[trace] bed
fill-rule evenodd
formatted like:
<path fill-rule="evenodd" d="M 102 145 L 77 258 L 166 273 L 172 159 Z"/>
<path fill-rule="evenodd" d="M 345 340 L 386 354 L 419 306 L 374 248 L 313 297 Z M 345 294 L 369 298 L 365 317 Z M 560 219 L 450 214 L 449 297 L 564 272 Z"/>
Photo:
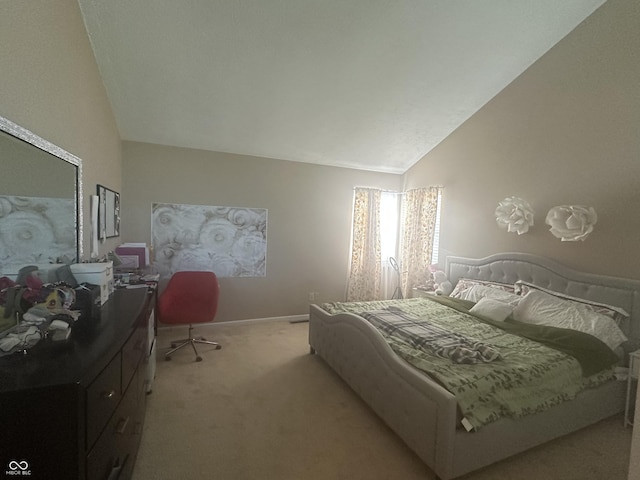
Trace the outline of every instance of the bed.
<path fill-rule="evenodd" d="M 432 470 L 441 480 L 449 480 L 486 466 L 624 411 L 626 394 L 626 382 L 616 379 L 607 380 L 595 387 L 585 389 L 573 399 L 562 402 L 541 412 L 515 418 L 503 417 L 468 432 L 462 425 L 459 406 L 456 397 L 439 382 L 398 356 L 380 332 L 361 316 L 353 313 L 330 313 L 319 305 L 310 305 L 309 342 L 311 353 L 320 356 Z M 619 325 L 632 346 L 640 336 L 640 281 L 575 271 L 549 259 L 522 253 L 502 253 L 479 259 L 447 257 L 445 271 L 454 286 L 462 278 L 515 285 L 519 281 L 578 299 L 584 299 L 617 307 L 630 314 Z"/>

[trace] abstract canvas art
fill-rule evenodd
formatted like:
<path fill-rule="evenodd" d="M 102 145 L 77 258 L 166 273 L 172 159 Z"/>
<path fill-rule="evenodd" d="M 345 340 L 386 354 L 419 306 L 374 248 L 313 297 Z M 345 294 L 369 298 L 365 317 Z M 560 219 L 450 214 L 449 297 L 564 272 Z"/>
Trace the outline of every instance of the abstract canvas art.
<path fill-rule="evenodd" d="M 213 271 L 218 277 L 266 277 L 267 225 L 267 210 L 259 208 L 232 207 L 152 203 L 152 243 L 155 260 L 154 265 L 161 277 L 165 278 L 177 271 L 193 270 L 200 271 Z"/>
<path fill-rule="evenodd" d="M 22 265 L 32 263 L 55 263 L 59 261 L 73 261 L 76 257 L 76 242 L 75 207 L 74 199 L 69 198 L 32 197 L 0 195 L 0 265 Z"/>

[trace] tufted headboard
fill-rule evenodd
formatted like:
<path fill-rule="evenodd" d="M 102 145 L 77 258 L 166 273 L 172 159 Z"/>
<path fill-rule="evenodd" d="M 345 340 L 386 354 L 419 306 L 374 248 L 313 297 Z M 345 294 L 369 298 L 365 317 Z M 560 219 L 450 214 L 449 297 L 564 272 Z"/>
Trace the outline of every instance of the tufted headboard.
<path fill-rule="evenodd" d="M 448 278 L 454 286 L 460 278 L 467 278 L 512 284 L 518 280 L 522 280 L 561 293 L 576 297 L 621 307 L 631 315 L 629 325 L 620 326 L 630 338 L 640 338 L 640 280 L 600 275 L 576 271 L 550 259 L 530 254 L 520 253 L 500 253 L 479 259 L 473 259 L 453 256 L 447 257 L 445 271 Z"/>

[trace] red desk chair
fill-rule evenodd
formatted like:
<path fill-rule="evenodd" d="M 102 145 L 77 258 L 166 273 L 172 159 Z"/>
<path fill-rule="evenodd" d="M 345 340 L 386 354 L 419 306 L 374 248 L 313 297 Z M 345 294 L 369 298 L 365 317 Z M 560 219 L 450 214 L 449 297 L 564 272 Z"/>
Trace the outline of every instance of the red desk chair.
<path fill-rule="evenodd" d="M 198 353 L 195 343 L 214 345 L 217 350 L 222 346 L 212 341 L 208 341 L 202 337 L 196 337 L 192 336 L 193 324 L 199 323 L 212 322 L 216 316 L 219 294 L 219 284 L 216 276 L 213 272 L 199 271 L 181 271 L 173 274 L 158 300 L 158 309 L 159 321 L 166 324 L 189 324 L 188 338 L 171 342 L 171 348 L 165 355 L 165 360 L 171 360 L 171 355 L 184 346 L 190 344 L 196 355 L 196 361 L 201 361 L 202 357 Z"/>

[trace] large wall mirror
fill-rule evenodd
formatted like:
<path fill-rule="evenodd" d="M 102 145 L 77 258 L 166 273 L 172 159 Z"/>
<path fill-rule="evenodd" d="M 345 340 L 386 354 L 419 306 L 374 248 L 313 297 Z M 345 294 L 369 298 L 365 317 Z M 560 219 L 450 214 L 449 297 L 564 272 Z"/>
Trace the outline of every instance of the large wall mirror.
<path fill-rule="evenodd" d="M 0 272 L 25 264 L 37 264 L 78 262 L 82 255 L 82 163 L 79 158 L 12 122 L 0 116 L 0 225 Z"/>

